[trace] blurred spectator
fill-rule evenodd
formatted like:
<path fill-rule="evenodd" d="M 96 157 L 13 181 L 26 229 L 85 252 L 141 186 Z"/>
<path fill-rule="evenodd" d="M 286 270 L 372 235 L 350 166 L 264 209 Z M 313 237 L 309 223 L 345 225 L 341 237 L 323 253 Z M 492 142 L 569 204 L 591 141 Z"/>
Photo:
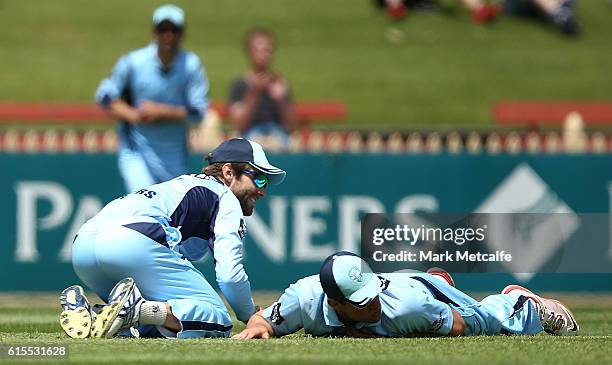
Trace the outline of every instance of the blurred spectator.
<path fill-rule="evenodd" d="M 282 75 L 271 69 L 275 47 L 275 40 L 273 35 L 269 30 L 258 28 L 247 31 L 244 42 L 245 51 L 251 67 L 231 85 L 230 96 L 230 117 L 236 127 L 245 138 L 252 139 L 259 137 L 275 138 L 285 146 L 288 146 L 288 132 L 292 131 L 295 126 L 296 118 L 289 85 Z"/>
<path fill-rule="evenodd" d="M 153 41 L 148 46 L 131 52 L 121 57 L 116 64 L 110 77 L 103 79 L 96 93 L 96 101 L 114 117 L 120 120 L 118 127 L 119 148 L 118 153 L 118 164 L 128 192 L 132 192 L 144 187 L 173 178 L 187 171 L 188 144 L 187 135 L 187 121 L 201 121 L 207 107 L 208 81 L 203 67 L 197 55 L 181 49 L 180 44 L 184 34 L 185 22 L 183 10 L 173 5 L 164 5 L 155 10 L 153 17 Z"/>
<path fill-rule="evenodd" d="M 580 33 L 580 27 L 577 21 L 573 10 L 576 0 L 464 0 L 457 0 L 466 8 L 471 12 L 473 20 L 478 23 L 483 23 L 490 22 L 496 19 L 502 12 L 520 16 L 536 17 L 554 25 L 564 34 L 569 35 L 576 35 Z M 397 20 L 401 19 L 407 15 L 409 9 L 419 9 L 436 10 L 444 8 L 440 1 L 432 0 L 374 0 L 376 4 L 382 8 L 386 9 L 387 14 L 392 18 Z M 500 10 L 500 3 L 503 5 Z"/>
<path fill-rule="evenodd" d="M 534 17 L 541 19 L 557 27 L 563 34 L 571 36 L 580 34 L 580 26 L 575 16 L 574 12 L 575 0 L 503 0 L 503 12 L 520 16 Z"/>
<path fill-rule="evenodd" d="M 437 0 L 374 0 L 378 5 L 385 8 L 388 15 L 392 18 L 398 20 L 406 16 L 409 9 L 416 8 L 414 9 L 437 10 L 442 9 L 442 5 Z M 471 12 L 473 20 L 478 23 L 483 23 L 492 21 L 496 19 L 500 13 L 498 4 L 490 4 L 485 0 L 458 0 L 462 5 Z"/>

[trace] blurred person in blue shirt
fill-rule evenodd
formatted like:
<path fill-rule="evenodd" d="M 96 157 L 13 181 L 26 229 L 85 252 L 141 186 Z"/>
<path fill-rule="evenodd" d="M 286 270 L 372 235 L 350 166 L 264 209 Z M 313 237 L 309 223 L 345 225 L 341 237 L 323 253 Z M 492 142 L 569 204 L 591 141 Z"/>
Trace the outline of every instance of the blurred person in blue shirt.
<path fill-rule="evenodd" d="M 129 193 L 150 185 L 171 179 L 186 172 L 188 152 L 187 129 L 189 121 L 202 121 L 208 105 L 208 80 L 201 61 L 196 54 L 181 49 L 180 45 L 185 29 L 185 18 L 183 10 L 173 5 L 164 5 L 155 10 L 153 17 L 153 41 L 145 47 L 128 53 L 119 58 L 110 76 L 101 81 L 96 93 L 96 102 L 107 110 L 109 114 L 119 120 L 118 131 L 119 144 L 118 157 L 119 169 Z"/>

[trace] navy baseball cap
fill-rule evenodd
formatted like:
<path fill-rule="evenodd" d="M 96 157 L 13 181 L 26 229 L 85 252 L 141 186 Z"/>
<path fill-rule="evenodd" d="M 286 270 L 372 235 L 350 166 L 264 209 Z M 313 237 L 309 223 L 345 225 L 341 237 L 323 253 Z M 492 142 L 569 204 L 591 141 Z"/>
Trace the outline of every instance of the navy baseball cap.
<path fill-rule="evenodd" d="M 154 26 L 157 26 L 164 21 L 168 21 L 176 26 L 181 28 L 184 27 L 185 21 L 184 11 L 176 5 L 171 5 L 169 4 L 161 6 L 154 11 L 153 17 L 152 21 Z"/>
<path fill-rule="evenodd" d="M 271 184 L 280 184 L 284 179 L 286 175 L 285 171 L 270 164 L 267 159 L 263 149 L 258 143 L 242 138 L 233 138 L 222 143 L 211 152 L 210 164 L 217 163 L 247 163 L 257 170 L 265 174 L 269 179 Z"/>
<path fill-rule="evenodd" d="M 342 251 L 331 255 L 324 261 L 321 267 L 319 275 L 322 287 L 326 295 L 331 298 L 340 301 L 347 301 L 356 307 L 361 308 L 365 307 L 380 294 L 382 290 L 380 281 L 378 277 L 364 260 L 356 254 L 346 251 Z"/>

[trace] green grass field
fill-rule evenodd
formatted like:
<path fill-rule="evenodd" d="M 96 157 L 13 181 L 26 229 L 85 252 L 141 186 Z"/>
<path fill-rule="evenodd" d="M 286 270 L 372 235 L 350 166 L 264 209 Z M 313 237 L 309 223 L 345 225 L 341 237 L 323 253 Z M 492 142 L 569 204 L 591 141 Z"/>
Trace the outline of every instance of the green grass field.
<path fill-rule="evenodd" d="M 268 0 L 255 3 L 248 0 L 217 1 L 213 0 L 175 1 L 186 9 L 188 21 L 186 47 L 200 55 L 208 71 L 213 99 L 226 99 L 230 82 L 246 66 L 240 43 L 245 30 L 255 25 L 268 26 L 278 34 L 280 47 L 276 64 L 292 83 L 296 99 L 337 99 L 346 101 L 350 113 L 346 126 L 396 126 L 490 125 L 492 103 L 502 99 L 605 100 L 612 95 L 612 58 L 608 51 L 612 32 L 612 6 L 605 0 L 581 0 L 576 11 L 586 30 L 580 39 L 566 39 L 553 30 L 535 22 L 506 17 L 488 27 L 474 24 L 455 0 L 445 0 L 454 11 L 443 13 L 412 12 L 404 22 L 394 23 L 375 8 L 370 0 L 312 0 L 302 1 Z M 151 12 L 163 1 L 134 0 L 129 2 L 117 0 L 98 2 L 78 0 L 31 1 L 0 0 L 0 21 L 3 25 L 0 41 L 2 52 L 0 59 L 0 100 L 43 101 L 90 101 L 100 79 L 109 73 L 113 64 L 122 53 L 144 45 L 149 41 Z M 396 35 L 392 43 L 387 36 L 390 31 Z"/>
<path fill-rule="evenodd" d="M 381 339 L 313 338 L 300 333 L 280 339 L 266 340 L 236 341 L 228 339 L 182 340 L 145 339 L 75 340 L 66 337 L 57 323 L 59 308 L 55 295 L 45 294 L 16 295 L 2 294 L 0 298 L 0 344 L 17 344 L 26 345 L 47 344 L 54 345 L 65 344 L 69 346 L 69 362 L 94 364 L 99 363 L 142 364 L 166 363 L 265 364 L 436 364 L 513 364 L 604 364 L 612 362 L 612 295 L 564 295 L 560 296 L 573 310 L 582 328 L 580 337 L 564 338 L 542 335 L 531 337 L 508 336 L 459 338 Z M 256 296 L 257 303 L 271 303 L 276 296 L 271 294 L 260 294 Z M 36 362 L 41 360 L 22 360 L 0 358 L 1 363 L 15 363 Z M 234 332 L 239 331 L 245 326 L 236 322 Z"/>

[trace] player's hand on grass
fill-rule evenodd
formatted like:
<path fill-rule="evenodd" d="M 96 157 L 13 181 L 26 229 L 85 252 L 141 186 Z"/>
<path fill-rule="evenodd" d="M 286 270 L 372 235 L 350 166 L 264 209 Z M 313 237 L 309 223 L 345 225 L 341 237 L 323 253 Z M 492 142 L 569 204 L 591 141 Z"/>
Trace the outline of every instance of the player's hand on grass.
<path fill-rule="evenodd" d="M 232 339 L 242 340 L 249 339 L 255 339 L 259 338 L 266 339 L 270 338 L 270 334 L 265 326 L 260 325 L 256 325 L 249 328 L 247 328 L 240 333 L 233 336 L 232 335 Z"/>
<path fill-rule="evenodd" d="M 244 340 L 245 339 L 252 339 L 259 338 L 266 339 L 270 338 L 274 334 L 273 330 L 271 326 L 261 315 L 256 313 L 251 316 L 247 324 L 247 327 L 240 333 L 233 336 L 232 339 Z"/>

